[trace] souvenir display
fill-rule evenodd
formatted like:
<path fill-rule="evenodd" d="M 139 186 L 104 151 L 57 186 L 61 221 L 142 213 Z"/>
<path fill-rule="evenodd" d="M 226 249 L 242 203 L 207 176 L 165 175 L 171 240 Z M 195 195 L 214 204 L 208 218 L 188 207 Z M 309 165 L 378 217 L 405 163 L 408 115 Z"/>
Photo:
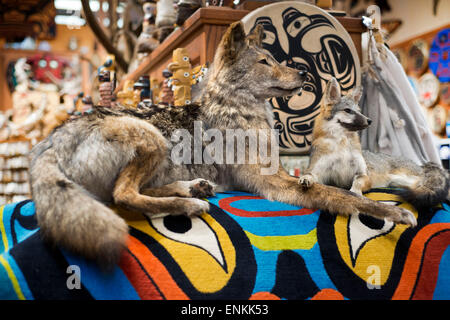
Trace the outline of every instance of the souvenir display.
<path fill-rule="evenodd" d="M 56 36 L 56 27 L 55 18 L 57 14 L 57 10 L 55 7 L 54 1 L 42 0 L 12 1 L 2 0 L 0 6 L 0 30 L 2 30 L 2 35 L 10 39 L 22 39 L 27 36 L 42 40 L 53 40 Z M 17 26 L 21 27 L 17 31 Z"/>
<path fill-rule="evenodd" d="M 179 26 L 183 25 L 184 21 L 195 12 L 198 8 L 202 7 L 202 0 L 180 0 L 177 4 L 177 9 L 178 7 L 177 13 L 176 24 Z"/>
<path fill-rule="evenodd" d="M 192 77 L 195 83 L 201 82 L 205 76 L 208 70 L 208 64 L 204 64 L 206 65 L 200 65 L 192 69 Z"/>
<path fill-rule="evenodd" d="M 99 89 L 100 96 L 100 100 L 98 103 L 99 106 L 107 107 L 111 107 L 111 106 L 113 99 L 113 84 L 111 83 L 110 72 L 111 71 L 104 70 L 99 72 L 99 80 L 100 84 Z"/>
<path fill-rule="evenodd" d="M 90 96 L 86 96 L 82 98 L 82 102 L 81 113 L 88 113 L 92 112 L 93 108 L 93 104 L 92 97 Z"/>
<path fill-rule="evenodd" d="M 42 55 L 38 54 L 27 59 L 27 63 L 31 66 L 31 70 L 33 75 L 33 80 L 38 81 L 45 83 L 52 83 L 52 76 L 60 81 L 63 77 L 63 69 L 68 66 L 68 61 L 64 59 L 56 57 L 51 54 L 46 54 Z"/>
<path fill-rule="evenodd" d="M 426 108 L 433 106 L 436 102 L 438 98 L 440 89 L 440 84 L 438 79 L 434 75 L 430 73 L 426 73 L 419 79 L 418 83 L 419 99 L 423 106 L 428 107 Z"/>
<path fill-rule="evenodd" d="M 173 61 L 168 65 L 168 69 L 171 71 L 172 75 L 170 78 L 173 92 L 174 92 L 174 106 L 181 106 L 186 105 L 191 103 L 191 86 L 195 83 L 192 76 L 192 71 L 189 57 L 185 48 L 179 48 L 173 51 Z"/>
<path fill-rule="evenodd" d="M 160 95 L 160 100 L 162 104 L 170 105 L 173 104 L 173 92 L 170 87 L 170 79 L 169 79 L 172 75 L 172 74 L 171 70 L 165 69 L 162 73 L 163 77 L 165 78 L 162 85 Z"/>
<path fill-rule="evenodd" d="M 273 109 L 275 121 L 275 126 L 280 132 L 280 143 L 281 151 L 285 153 L 307 153 L 311 143 L 311 136 L 315 117 L 319 114 L 320 103 L 327 81 L 334 76 L 339 82 L 343 91 L 347 92 L 360 84 L 361 79 L 359 58 L 354 44 L 349 34 L 337 20 L 325 11 L 315 6 L 299 2 L 286 1 L 267 5 L 251 12 L 242 19 L 247 34 L 259 24 L 263 26 L 264 30 L 263 47 L 272 53 L 275 59 L 281 63 L 297 69 L 307 71 L 307 78 L 301 93 L 290 97 L 270 99 L 270 103 Z"/>
<path fill-rule="evenodd" d="M 139 54 L 147 55 L 154 51 L 159 44 L 157 37 L 157 29 L 155 25 L 156 9 L 156 3 L 153 1 L 147 1 L 143 4 L 144 18 L 142 25 L 142 31 L 137 40 L 135 47 L 135 51 Z"/>
<path fill-rule="evenodd" d="M 160 85 L 159 80 L 155 78 L 151 78 L 150 83 L 150 88 L 152 92 L 152 99 L 155 104 L 156 104 L 160 102 Z"/>
<path fill-rule="evenodd" d="M 136 107 L 136 106 L 139 101 L 140 100 L 134 99 L 135 96 L 133 86 L 133 82 L 129 80 L 127 80 L 124 84 L 123 89 L 117 93 L 117 98 L 120 103 L 128 107 Z"/>
<path fill-rule="evenodd" d="M 177 18 L 173 0 L 158 0 L 157 5 L 157 12 L 155 22 L 156 27 L 159 29 L 159 41 L 161 42 L 173 31 L 175 23 Z"/>
<path fill-rule="evenodd" d="M 445 83 L 450 81 L 450 41 L 449 37 L 450 33 L 450 27 L 437 33 L 433 40 L 430 50 L 429 59 L 429 68 L 433 73 L 441 82 Z"/>
<path fill-rule="evenodd" d="M 440 90 L 440 102 L 448 106 L 450 106 L 450 83 L 441 83 Z"/>
<path fill-rule="evenodd" d="M 50 134 L 53 130 L 55 128 L 61 125 L 65 120 L 69 118 L 69 115 L 64 105 L 60 104 L 58 106 L 45 111 L 47 112 L 45 114 L 42 118 L 43 125 L 42 134 L 45 137 Z"/>
<path fill-rule="evenodd" d="M 23 141 L 7 142 L 0 143 L 0 206 L 9 202 L 21 201 L 30 198 L 28 167 L 29 169 L 29 161 L 28 157 L 31 147 L 30 141 L 24 139 Z"/>
<path fill-rule="evenodd" d="M 103 64 L 99 69 L 99 73 L 102 71 L 108 71 L 109 73 L 109 78 L 111 82 L 112 86 L 112 92 L 115 89 L 117 80 L 116 69 L 116 64 L 114 55 L 109 54 L 106 58 L 104 63 Z"/>
<path fill-rule="evenodd" d="M 141 76 L 138 81 L 141 85 L 140 92 L 140 97 L 139 95 L 140 101 L 148 100 L 151 100 L 152 96 L 152 93 L 150 89 L 150 81 L 149 76 Z"/>
<path fill-rule="evenodd" d="M 438 135 L 443 134 L 446 128 L 447 117 L 448 113 L 447 108 L 438 104 L 434 107 L 432 109 L 430 113 L 429 114 L 429 120 L 432 131 Z"/>
<path fill-rule="evenodd" d="M 414 41 L 410 47 L 408 51 L 408 69 L 417 76 L 420 76 L 428 67 L 429 48 L 428 43 L 423 40 L 419 39 Z"/>
<path fill-rule="evenodd" d="M 300 0 L 294 1 L 170 0 L 99 1 L 98 11 L 90 0 L 81 0 L 84 17 L 96 41 L 83 31 L 64 30 L 48 52 L 17 53 L 18 61 L 5 60 L 3 70 L 9 77 L 0 93 L 10 93 L 12 104 L 0 108 L 0 299 L 43 300 L 248 300 L 450 300 L 450 209 L 448 200 L 450 139 L 436 139 L 450 134 L 450 98 L 448 76 L 448 29 L 423 33 L 422 39 L 398 42 L 401 49 L 390 49 L 382 32 L 381 13 L 398 10 L 391 0 Z M 43 23 L 36 17 L 21 17 L 21 1 L 14 11 L 8 0 L 0 0 L 0 30 L 6 21 L 36 21 L 36 29 Z M 223 311 L 187 303 L 174 313 L 181 315 L 217 315 Z M 261 302 L 255 312 L 278 320 L 277 310 Z M 91 48 L 97 40 L 103 46 L 94 54 L 80 48 Z M 47 9 L 50 0 L 26 0 Z M 70 10 L 58 8 L 67 1 L 56 1 L 59 15 Z M 36 49 L 37 38 L 22 42 Z M 364 6 L 368 17 L 352 13 Z M 330 172 L 331 181 L 317 173 Z M 247 313 L 236 305 L 235 314 Z M 313 128 L 315 142 L 311 150 Z"/>

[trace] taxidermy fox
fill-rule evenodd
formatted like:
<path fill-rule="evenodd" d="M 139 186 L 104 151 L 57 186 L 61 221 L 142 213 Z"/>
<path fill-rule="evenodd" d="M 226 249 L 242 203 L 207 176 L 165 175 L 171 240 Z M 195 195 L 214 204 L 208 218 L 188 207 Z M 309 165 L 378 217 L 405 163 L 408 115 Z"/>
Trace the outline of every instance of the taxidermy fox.
<path fill-rule="evenodd" d="M 215 128 L 224 133 L 229 129 L 269 129 L 261 132 L 267 132 L 271 129 L 269 113 L 264 102 L 267 98 L 297 94 L 301 88 L 307 73 L 281 65 L 266 51 L 261 48 L 262 28 L 258 27 L 247 38 L 241 23 L 233 23 L 225 33 L 216 52 L 212 68 L 208 72 L 199 107 L 195 105 L 177 108 L 153 106 L 130 110 L 120 107 L 116 109 L 98 108 L 92 113 L 65 123 L 32 150 L 31 179 L 32 192 L 36 208 L 38 223 L 44 238 L 74 252 L 108 265 L 117 261 L 125 244 L 128 233 L 127 224 L 106 205 L 111 204 L 121 205 L 150 217 L 163 214 L 176 214 L 199 215 L 209 209 L 209 202 L 194 197 L 203 198 L 213 194 L 215 184 L 222 189 L 233 190 L 237 189 L 255 193 L 268 199 L 347 215 L 360 212 L 410 225 L 417 224 L 414 215 L 408 210 L 357 196 L 343 189 L 316 184 L 305 190 L 300 187 L 297 179 L 288 175 L 281 166 L 277 157 L 277 171 L 270 175 L 261 175 L 262 169 L 270 164 L 244 162 L 228 164 L 177 164 L 171 161 L 171 136 L 177 127 L 192 130 L 193 121 L 201 121 L 205 128 Z M 269 139 L 268 152 L 277 148 L 278 144 Z M 245 154 L 249 149 L 249 144 L 245 144 Z"/>
<path fill-rule="evenodd" d="M 360 195 L 371 188 L 378 187 L 398 187 L 403 188 L 400 194 L 404 200 L 412 204 L 417 208 L 433 206 L 447 199 L 450 185 L 448 172 L 436 164 L 430 162 L 420 166 L 411 161 L 380 153 L 373 153 L 367 150 L 362 151 L 358 132 L 370 126 L 371 120 L 361 113 L 358 104 L 361 94 L 361 88 L 354 89 L 352 93 L 342 97 L 339 84 L 336 79 L 332 78 L 327 85 L 320 115 L 315 119 L 309 166 L 304 175 L 300 177 L 300 183 L 304 188 L 308 188 L 315 183 L 321 183 L 346 188 Z"/>

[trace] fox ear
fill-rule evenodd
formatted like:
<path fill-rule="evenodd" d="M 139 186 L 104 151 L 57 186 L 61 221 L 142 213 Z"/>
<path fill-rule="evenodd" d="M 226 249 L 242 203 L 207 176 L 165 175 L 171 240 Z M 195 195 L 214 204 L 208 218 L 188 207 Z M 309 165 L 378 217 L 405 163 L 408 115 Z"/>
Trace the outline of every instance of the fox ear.
<path fill-rule="evenodd" d="M 243 24 L 239 21 L 232 24 L 228 29 L 222 39 L 222 44 L 224 51 L 224 55 L 231 59 L 235 59 L 240 51 L 247 45 L 245 39 L 246 39 Z"/>
<path fill-rule="evenodd" d="M 351 96 L 353 100 L 357 103 L 360 101 L 363 91 L 361 86 L 356 86 L 352 91 Z"/>
<path fill-rule="evenodd" d="M 327 105 L 329 104 L 333 105 L 337 103 L 341 100 L 341 91 L 340 86 L 337 80 L 333 77 L 327 84 L 325 92 L 325 102 Z"/>
<path fill-rule="evenodd" d="M 249 44 L 251 44 L 255 45 L 259 47 L 261 46 L 264 34 L 264 30 L 262 25 L 259 24 L 258 23 L 247 37 L 247 40 Z"/>

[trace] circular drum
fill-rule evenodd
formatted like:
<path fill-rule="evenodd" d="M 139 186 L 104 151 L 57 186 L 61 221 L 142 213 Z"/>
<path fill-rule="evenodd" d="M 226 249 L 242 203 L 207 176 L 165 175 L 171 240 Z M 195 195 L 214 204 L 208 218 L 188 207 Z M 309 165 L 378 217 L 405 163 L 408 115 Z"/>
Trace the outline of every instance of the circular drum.
<path fill-rule="evenodd" d="M 338 21 L 325 11 L 315 6 L 299 2 L 287 1 L 267 5 L 251 12 L 242 19 L 247 35 L 258 23 L 264 27 L 263 45 L 275 58 L 279 63 L 301 70 L 306 70 L 308 74 L 302 92 L 294 96 L 279 98 L 274 98 L 270 100 L 273 109 L 275 121 L 275 127 L 280 133 L 280 145 L 282 153 L 307 153 L 310 147 L 312 131 L 315 117 L 319 114 L 320 104 L 327 82 L 333 77 L 337 79 L 344 93 L 359 85 L 361 80 L 360 63 L 356 49 L 350 35 Z"/>
<path fill-rule="evenodd" d="M 439 96 L 440 88 L 440 84 L 438 79 L 431 73 L 426 73 L 420 78 L 418 83 L 419 99 L 423 106 L 430 108 L 436 103 Z"/>

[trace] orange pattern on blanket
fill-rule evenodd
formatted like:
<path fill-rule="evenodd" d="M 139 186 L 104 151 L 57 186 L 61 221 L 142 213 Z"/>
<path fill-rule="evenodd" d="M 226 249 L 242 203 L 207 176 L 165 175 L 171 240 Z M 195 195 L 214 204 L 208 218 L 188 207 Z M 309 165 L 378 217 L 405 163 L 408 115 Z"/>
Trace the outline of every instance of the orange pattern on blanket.
<path fill-rule="evenodd" d="M 423 262 L 422 258 L 426 255 L 427 247 L 429 244 L 430 240 L 438 234 L 443 232 L 450 231 L 450 223 L 437 223 L 428 225 L 418 232 L 411 244 L 400 281 L 392 298 L 394 300 L 400 300 L 411 299 L 411 296 L 416 289 L 416 284 L 420 284 L 421 269 Z M 450 243 L 446 242 L 440 244 L 445 249 Z"/>
<path fill-rule="evenodd" d="M 310 299 L 312 300 L 344 300 L 344 298 L 342 294 L 334 289 L 326 288 L 327 289 L 323 289 L 316 294 L 315 296 Z"/>
<path fill-rule="evenodd" d="M 130 251 L 137 259 L 146 271 L 151 277 L 159 290 L 164 296 L 165 299 L 172 300 L 185 300 L 189 299 L 185 293 L 181 290 L 160 260 L 156 258 L 150 250 L 137 239 L 131 236 L 130 235 L 127 246 Z"/>

